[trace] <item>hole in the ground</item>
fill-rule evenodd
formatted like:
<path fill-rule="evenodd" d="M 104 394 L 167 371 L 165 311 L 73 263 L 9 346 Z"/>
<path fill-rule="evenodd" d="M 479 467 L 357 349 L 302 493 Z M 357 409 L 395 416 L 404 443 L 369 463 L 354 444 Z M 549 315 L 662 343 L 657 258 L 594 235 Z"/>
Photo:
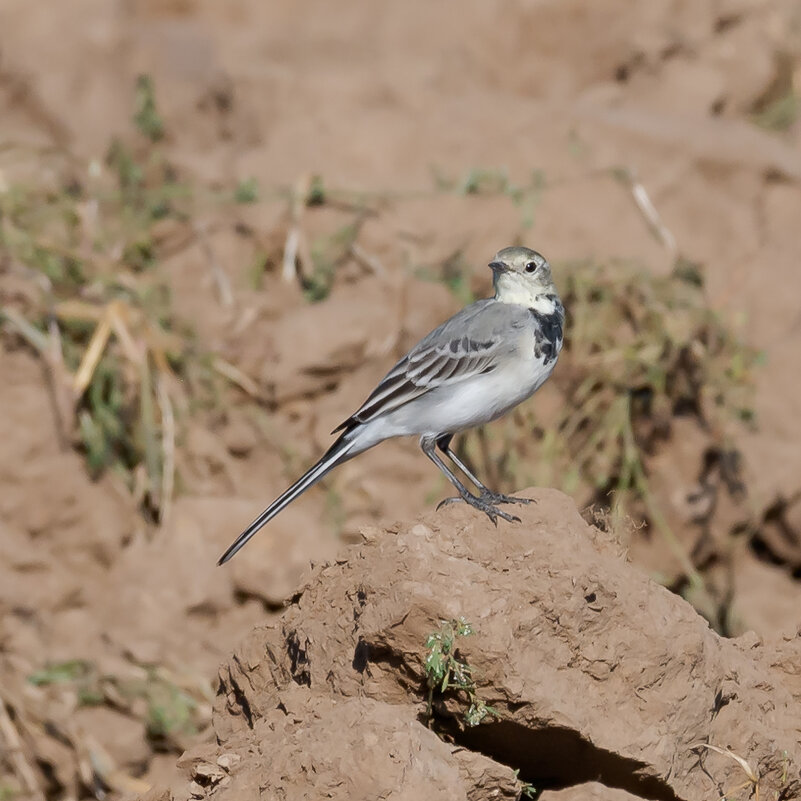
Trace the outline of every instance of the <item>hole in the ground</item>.
<path fill-rule="evenodd" d="M 539 789 L 559 789 L 594 781 L 615 788 L 625 790 L 637 796 L 655 801 L 678 801 L 678 798 L 668 785 L 656 778 L 642 775 L 644 764 L 598 748 L 583 739 L 574 731 L 553 727 L 539 731 L 533 731 L 513 721 L 504 720 L 453 733 L 454 738 L 459 745 L 479 752 L 497 761 L 519 770 L 520 778 L 535 785 Z"/>
<path fill-rule="evenodd" d="M 352 662 L 352 666 L 357 672 L 362 673 L 365 671 L 369 661 L 369 647 L 365 640 L 360 637 L 354 651 L 354 656 Z"/>

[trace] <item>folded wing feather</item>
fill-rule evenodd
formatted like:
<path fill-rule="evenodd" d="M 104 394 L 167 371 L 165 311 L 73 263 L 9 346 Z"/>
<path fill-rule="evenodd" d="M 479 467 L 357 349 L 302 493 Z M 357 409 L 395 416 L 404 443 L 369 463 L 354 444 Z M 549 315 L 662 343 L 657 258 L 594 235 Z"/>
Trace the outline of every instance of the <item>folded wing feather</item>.
<path fill-rule="evenodd" d="M 498 329 L 495 311 L 487 301 L 480 301 L 456 315 L 426 337 L 392 368 L 359 409 L 331 433 L 350 428 L 392 411 L 426 393 L 447 383 L 452 384 L 495 369 L 505 346 L 504 338 Z"/>

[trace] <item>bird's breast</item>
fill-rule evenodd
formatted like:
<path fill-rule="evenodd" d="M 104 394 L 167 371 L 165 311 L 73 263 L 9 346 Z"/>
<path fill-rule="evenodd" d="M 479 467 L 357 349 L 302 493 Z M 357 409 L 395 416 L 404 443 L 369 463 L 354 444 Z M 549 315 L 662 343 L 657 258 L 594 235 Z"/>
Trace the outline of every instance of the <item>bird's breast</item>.
<path fill-rule="evenodd" d="M 564 310 L 557 298 L 553 305 L 553 311 L 546 313 L 541 312 L 533 308 L 529 310 L 532 316 L 533 328 L 533 346 L 531 346 L 531 353 L 535 362 L 540 362 L 545 367 L 549 366 L 552 368 L 561 350 L 563 341 Z"/>

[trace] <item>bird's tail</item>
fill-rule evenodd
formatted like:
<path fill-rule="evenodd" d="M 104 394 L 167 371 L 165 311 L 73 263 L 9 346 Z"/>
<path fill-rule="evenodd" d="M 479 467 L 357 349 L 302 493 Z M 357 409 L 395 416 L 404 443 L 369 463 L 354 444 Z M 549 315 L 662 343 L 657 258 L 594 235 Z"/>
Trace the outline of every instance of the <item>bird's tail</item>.
<path fill-rule="evenodd" d="M 304 492 L 320 480 L 335 467 L 349 458 L 349 453 L 356 444 L 355 438 L 347 435 L 351 432 L 345 432 L 331 447 L 318 462 L 282 494 L 253 521 L 239 536 L 218 560 L 218 565 L 222 565 L 229 560 L 268 522 Z"/>

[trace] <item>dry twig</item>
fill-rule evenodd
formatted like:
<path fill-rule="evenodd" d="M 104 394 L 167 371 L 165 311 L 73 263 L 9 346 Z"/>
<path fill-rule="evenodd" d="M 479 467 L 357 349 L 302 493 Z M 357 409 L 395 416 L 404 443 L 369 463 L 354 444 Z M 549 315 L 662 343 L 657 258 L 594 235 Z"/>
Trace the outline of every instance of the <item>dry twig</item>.
<path fill-rule="evenodd" d="M 161 419 L 162 469 L 162 477 L 160 515 L 160 522 L 162 526 L 166 525 L 169 518 L 174 488 L 175 466 L 175 443 L 176 437 L 174 412 L 167 388 L 167 379 L 164 373 L 158 373 L 156 387 Z"/>
<path fill-rule="evenodd" d="M 634 201 L 649 227 L 668 251 L 671 257 L 675 259 L 678 253 L 676 240 L 674 235 L 664 223 L 649 196 L 644 186 L 638 179 L 635 171 L 631 168 L 626 167 L 616 172 L 620 177 L 630 188 Z"/>
<path fill-rule="evenodd" d="M 36 774 L 26 758 L 20 737 L 15 726 L 8 713 L 4 699 L 0 698 L 0 732 L 5 740 L 16 772 L 20 782 L 32 799 L 36 801 L 44 801 L 45 797 L 37 782 Z"/>

